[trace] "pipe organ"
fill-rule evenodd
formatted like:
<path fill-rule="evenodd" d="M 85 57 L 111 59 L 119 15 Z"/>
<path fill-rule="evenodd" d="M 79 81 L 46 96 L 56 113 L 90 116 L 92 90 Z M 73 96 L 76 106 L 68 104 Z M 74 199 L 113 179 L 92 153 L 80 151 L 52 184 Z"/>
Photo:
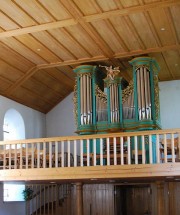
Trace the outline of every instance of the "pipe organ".
<path fill-rule="evenodd" d="M 76 81 L 74 99 L 76 121 L 77 123 L 77 132 L 80 134 L 86 134 L 101 133 L 123 131 L 148 130 L 160 128 L 159 102 L 158 87 L 158 76 L 159 67 L 157 63 L 154 59 L 147 57 L 140 57 L 129 61 L 133 68 L 133 77 L 126 88 L 122 90 L 122 83 L 118 67 L 115 68 L 103 66 L 107 70 L 107 74 L 100 69 L 100 67 L 89 65 L 83 65 L 78 67 L 73 71 L 77 74 Z"/>

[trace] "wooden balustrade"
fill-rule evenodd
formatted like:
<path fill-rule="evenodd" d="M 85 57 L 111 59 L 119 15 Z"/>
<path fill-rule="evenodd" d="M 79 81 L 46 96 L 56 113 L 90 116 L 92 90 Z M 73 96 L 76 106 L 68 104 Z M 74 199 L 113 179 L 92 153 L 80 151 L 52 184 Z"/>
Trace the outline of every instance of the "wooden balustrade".
<path fill-rule="evenodd" d="M 0 141 L 0 169 L 22 169 L 45 168 L 75 167 L 79 166 L 83 167 L 86 166 L 125 165 L 136 164 L 134 165 L 143 164 L 155 164 L 172 162 L 174 163 L 180 161 L 180 129 L 175 129 L 171 130 L 159 130 L 136 132 L 113 133 L 93 135 L 47 138 L 11 141 Z"/>

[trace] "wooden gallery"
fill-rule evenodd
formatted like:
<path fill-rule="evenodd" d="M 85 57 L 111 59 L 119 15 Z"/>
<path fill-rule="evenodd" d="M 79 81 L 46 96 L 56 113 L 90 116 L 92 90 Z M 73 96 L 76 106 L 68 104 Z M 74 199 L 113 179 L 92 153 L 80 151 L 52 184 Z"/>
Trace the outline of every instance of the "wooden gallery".
<path fill-rule="evenodd" d="M 180 99 L 180 0 L 42 0 L 2 0 L 0 8 L 0 141 L 0 215 L 180 215 Z"/>

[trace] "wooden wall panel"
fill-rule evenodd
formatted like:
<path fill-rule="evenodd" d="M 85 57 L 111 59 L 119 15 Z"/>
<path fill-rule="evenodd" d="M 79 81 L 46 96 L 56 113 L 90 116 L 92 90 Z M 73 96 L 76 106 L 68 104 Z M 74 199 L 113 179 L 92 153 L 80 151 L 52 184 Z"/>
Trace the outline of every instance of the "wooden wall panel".
<path fill-rule="evenodd" d="M 83 185 L 83 196 L 84 214 L 88 215 L 92 215 L 96 214 L 101 215 L 113 215 L 114 213 L 114 189 L 113 185 L 103 184 L 96 184 L 94 185 Z"/>

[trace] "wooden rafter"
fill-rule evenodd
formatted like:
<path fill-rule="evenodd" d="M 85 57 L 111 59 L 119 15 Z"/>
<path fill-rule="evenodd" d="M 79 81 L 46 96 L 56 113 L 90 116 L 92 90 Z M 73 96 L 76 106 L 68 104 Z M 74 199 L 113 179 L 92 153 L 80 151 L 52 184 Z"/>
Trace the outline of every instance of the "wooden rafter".
<path fill-rule="evenodd" d="M 149 48 L 144 50 L 140 50 L 121 53 L 116 53 L 115 56 L 117 58 L 123 58 L 132 56 L 146 54 L 150 53 L 161 52 L 171 50 L 178 50 L 180 49 L 180 45 L 171 45 L 167 46 L 159 47 Z"/>
<path fill-rule="evenodd" d="M 34 73 L 35 75 L 35 73 L 38 69 L 36 65 L 35 67 L 34 67 L 29 70 L 18 80 L 8 89 L 7 89 L 5 93 L 9 96 L 9 95 L 13 93 L 13 91 L 23 84 L 26 80 L 30 78 Z"/>
<path fill-rule="evenodd" d="M 85 16 L 83 18 L 85 22 L 91 22 L 97 20 L 104 19 L 108 19 L 109 17 L 118 16 L 124 16 L 129 15 L 134 13 L 143 12 L 151 10 L 155 8 L 163 8 L 173 6 L 179 4 L 180 4 L 180 1 L 178 0 L 167 0 L 169 1 L 155 2 L 149 4 L 137 6 L 126 8 L 125 8 L 118 10 L 104 12 L 100 14 L 96 14 Z"/>
<path fill-rule="evenodd" d="M 53 29 L 75 25 L 79 22 L 89 22 L 101 19 L 108 19 L 109 17 L 118 16 L 123 16 L 135 13 L 140 12 L 148 11 L 154 8 L 170 7 L 171 6 L 175 5 L 180 4 L 180 0 L 167 0 L 169 1 L 155 2 L 151 3 L 151 4 L 136 6 L 128 8 L 124 8 L 117 10 L 113 11 L 103 12 L 99 14 L 96 14 L 85 16 L 82 15 L 76 18 L 67 19 L 67 20 L 56 21 L 49 23 L 41 24 L 33 26 L 21 28 L 0 33 L 0 39 L 8 37 L 16 36 L 26 34 L 42 31 Z M 63 0 L 62 3 L 65 2 L 63 3 L 67 2 Z M 76 12 L 76 17 L 77 15 L 77 10 Z"/>

